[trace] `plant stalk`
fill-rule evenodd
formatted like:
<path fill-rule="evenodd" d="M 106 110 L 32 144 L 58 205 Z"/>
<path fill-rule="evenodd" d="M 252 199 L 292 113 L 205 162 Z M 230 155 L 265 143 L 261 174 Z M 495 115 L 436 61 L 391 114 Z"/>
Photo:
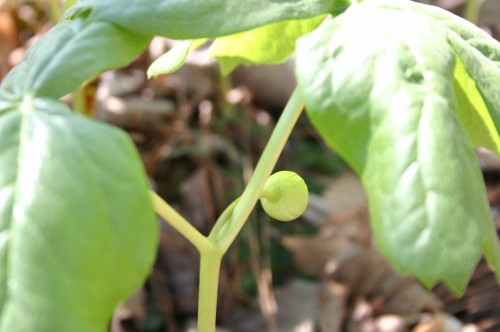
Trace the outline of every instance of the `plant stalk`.
<path fill-rule="evenodd" d="M 215 332 L 216 326 L 216 314 L 220 267 L 223 253 L 215 249 L 201 253 L 200 266 L 199 296 L 198 309 L 198 332 Z"/>
<path fill-rule="evenodd" d="M 300 91 L 296 88 L 289 100 L 266 146 L 251 178 L 233 211 L 231 216 L 217 238 L 215 243 L 221 252 L 225 253 L 245 223 L 258 200 L 265 184 L 268 178 L 273 170 L 289 136 L 301 113 L 304 105 Z"/>
<path fill-rule="evenodd" d="M 74 91 L 73 92 L 73 109 L 74 109 L 76 113 L 78 113 L 82 115 L 86 115 L 87 113 L 87 108 L 85 94 L 85 83 L 80 86 Z"/>
<path fill-rule="evenodd" d="M 63 10 L 61 4 L 56 0 L 47 0 L 48 11 L 52 22 L 55 24 L 59 22 L 62 16 Z"/>
<path fill-rule="evenodd" d="M 220 267 L 223 256 L 245 223 L 258 200 L 265 184 L 275 166 L 289 136 L 303 109 L 303 100 L 297 88 L 292 95 L 279 120 L 265 148 L 252 176 L 241 197 L 231 204 L 219 218 L 208 238 L 204 236 L 155 193 L 151 192 L 152 201 L 156 212 L 192 243 L 200 253 L 200 272 L 198 318 L 198 332 L 214 332 L 216 325 L 216 309 Z"/>
<path fill-rule="evenodd" d="M 261 192 L 260 198 L 264 198 L 269 200 L 270 201 L 274 202 L 278 201 L 281 195 L 281 193 L 280 189 L 276 186 L 271 186 L 273 187 L 268 188 Z"/>
<path fill-rule="evenodd" d="M 476 24 L 478 20 L 480 8 L 481 6 L 481 0 L 467 0 L 466 6 L 464 10 L 464 18 L 470 22 Z"/>
<path fill-rule="evenodd" d="M 201 255 L 206 252 L 210 252 L 215 250 L 215 247 L 211 241 L 201 233 L 159 196 L 155 193 L 151 191 L 150 193 L 155 211 L 159 215 L 197 248 Z"/>

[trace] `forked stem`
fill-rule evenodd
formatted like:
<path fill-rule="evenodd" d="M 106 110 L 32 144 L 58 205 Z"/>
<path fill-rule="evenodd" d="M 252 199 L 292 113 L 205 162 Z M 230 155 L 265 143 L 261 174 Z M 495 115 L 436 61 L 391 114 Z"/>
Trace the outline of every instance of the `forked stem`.
<path fill-rule="evenodd" d="M 213 243 L 210 241 L 194 227 L 183 217 L 178 213 L 167 203 L 159 196 L 155 192 L 150 192 L 154 208 L 158 215 L 160 216 L 168 223 L 180 233 L 190 242 L 195 246 L 200 253 L 209 252 L 215 250 Z"/>
<path fill-rule="evenodd" d="M 200 270 L 199 293 L 198 318 L 198 331 L 202 331 L 211 332 L 215 331 L 218 283 L 221 261 L 224 253 L 219 251 L 212 241 L 203 235 L 159 196 L 155 192 L 150 192 L 154 208 L 157 213 L 161 217 L 181 234 L 196 247 L 200 254 Z"/>
<path fill-rule="evenodd" d="M 242 228 L 258 200 L 267 180 L 271 174 L 275 166 L 288 138 L 302 111 L 304 105 L 300 90 L 296 88 L 289 100 L 266 146 L 251 178 L 239 200 L 229 220 L 226 221 L 227 226 L 223 228 L 217 238 L 216 244 L 222 252 L 226 252 L 228 248 Z"/>
<path fill-rule="evenodd" d="M 300 92 L 296 89 L 292 95 L 279 120 L 267 144 L 252 176 L 241 197 L 231 204 L 218 219 L 209 237 L 205 237 L 186 220 L 156 194 L 151 192 L 152 201 L 156 212 L 195 246 L 200 253 L 200 272 L 198 318 L 198 332 L 214 332 L 216 325 L 217 292 L 218 288 L 220 267 L 222 258 L 248 218 L 259 198 L 266 182 L 275 166 L 288 138 L 302 111 L 303 103 Z M 270 191 L 267 195 L 274 195 Z"/>

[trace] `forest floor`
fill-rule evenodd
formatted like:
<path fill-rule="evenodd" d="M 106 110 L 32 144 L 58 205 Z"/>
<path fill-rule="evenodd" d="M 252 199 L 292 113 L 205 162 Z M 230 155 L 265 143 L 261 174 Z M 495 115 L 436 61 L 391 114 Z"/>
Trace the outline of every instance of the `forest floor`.
<path fill-rule="evenodd" d="M 414 279 L 400 276 L 377 251 L 372 240 L 367 204 L 362 185 L 339 157 L 328 149 L 309 124 L 307 117 L 303 114 L 279 162 L 279 168 L 296 170 L 306 178 L 311 192 L 311 203 L 306 213 L 299 221 L 284 224 L 271 220 L 258 208 L 224 259 L 221 274 L 218 314 L 219 331 L 245 332 L 266 331 L 294 332 L 335 331 L 370 332 L 447 332 L 500 331 L 500 289 L 487 265 L 480 263 L 464 296 L 457 300 L 442 285 L 427 291 Z M 174 45 L 174 41 L 156 37 L 147 50 L 127 68 L 106 72 L 83 87 L 87 115 L 126 129 L 136 144 L 155 190 L 204 233 L 208 233 L 217 217 L 229 203 L 241 193 L 284 105 L 295 85 L 293 63 L 236 69 L 229 78 L 221 76 L 217 63 L 209 59 L 205 48 L 192 53 L 185 66 L 175 73 L 147 81 L 145 72 L 151 62 Z M 195 249 L 164 222 L 160 221 L 161 237 L 156 264 L 146 284 L 117 310 L 110 329 L 114 332 L 194 331 L 197 308 L 199 258 Z M 20 61 L 26 50 L 52 26 L 56 15 L 44 1 L 0 0 L 0 80 Z M 500 161 L 486 151 L 478 151 L 486 180 L 492 215 L 500 228 Z M 478 25 L 498 39 L 500 35 L 500 0 L 487 0 L 480 12 Z M 464 13 L 465 0 L 427 0 L 419 2 L 441 6 L 459 15 Z"/>

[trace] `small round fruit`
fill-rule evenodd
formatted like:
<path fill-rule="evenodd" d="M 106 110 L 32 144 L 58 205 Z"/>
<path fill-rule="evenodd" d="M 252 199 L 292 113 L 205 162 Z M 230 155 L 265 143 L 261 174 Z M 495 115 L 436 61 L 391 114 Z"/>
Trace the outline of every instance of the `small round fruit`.
<path fill-rule="evenodd" d="M 308 203 L 308 191 L 307 186 L 302 178 L 296 173 L 289 171 L 280 171 L 270 176 L 265 185 L 260 197 L 261 203 L 266 213 L 277 220 L 284 221 L 290 221 L 297 218 L 303 214 L 307 207 Z"/>

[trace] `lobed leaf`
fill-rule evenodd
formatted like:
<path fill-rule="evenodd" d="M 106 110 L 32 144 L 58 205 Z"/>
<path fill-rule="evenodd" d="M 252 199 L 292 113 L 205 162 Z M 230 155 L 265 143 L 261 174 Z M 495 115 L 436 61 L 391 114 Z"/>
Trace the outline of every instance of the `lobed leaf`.
<path fill-rule="evenodd" d="M 494 48 L 483 47 L 478 44 L 476 48 L 457 36 L 459 35 L 450 32 L 448 36 L 448 40 L 460 59 L 460 63 L 464 65 L 462 71 L 463 75 L 456 78 L 457 84 L 459 84 L 463 92 L 472 98 L 475 107 L 479 116 L 483 119 L 482 126 L 488 128 L 487 132 L 482 128 L 469 130 L 469 134 L 475 139 L 480 139 L 480 136 L 488 135 L 491 142 L 488 147 L 500 155 L 500 150 L 498 145 L 500 126 L 500 44 L 496 43 Z M 495 126 L 490 126 L 492 121 Z"/>
<path fill-rule="evenodd" d="M 455 93 L 457 100 L 457 110 L 459 118 L 466 129 L 472 142 L 476 146 L 481 146 L 489 149 L 500 155 L 500 138 L 495 123 L 483 98 L 477 87 L 476 81 L 470 77 L 464 64 L 458 55 L 454 75 L 454 81 Z M 500 81 L 500 77 L 497 79 Z"/>
<path fill-rule="evenodd" d="M 481 245 L 489 248 L 490 258 L 498 255 L 498 241 L 492 232 L 491 221 L 482 177 L 473 148 L 465 130 L 459 120 L 455 94 L 456 60 L 454 49 L 448 44 L 449 31 L 446 26 L 431 17 L 417 12 L 401 11 L 369 5 L 365 3 L 351 8 L 326 26 L 299 40 L 297 59 L 297 72 L 299 84 L 304 94 L 308 113 L 313 123 L 327 142 L 347 160 L 360 176 L 367 190 L 375 239 L 379 248 L 400 271 L 413 274 L 429 287 L 442 280 L 457 294 L 462 294 L 481 254 Z"/>
<path fill-rule="evenodd" d="M 456 89 L 459 101 L 464 101 L 464 98 L 472 98 L 477 115 L 467 114 L 470 110 L 470 105 L 465 105 L 466 110 L 461 109 L 462 103 L 459 103 L 459 114 L 463 123 L 476 146 L 486 146 L 500 155 L 498 144 L 500 128 L 500 81 L 500 44 L 485 32 L 471 23 L 445 10 L 432 6 L 428 6 L 406 0 L 395 1 L 391 0 L 366 0 L 362 5 L 423 14 L 433 19 L 447 28 L 447 41 L 453 48 L 458 58 L 458 66 L 455 79 Z M 469 124 L 472 116 L 475 125 Z M 485 108 L 478 106 L 478 104 L 484 104 Z M 494 122 L 494 128 L 490 125 Z"/>
<path fill-rule="evenodd" d="M 125 134 L 118 130 L 76 115 L 60 103 L 46 99 L 25 97 L 22 101 L 0 105 L 0 169 L 0 313 L 0 331 L 106 331 L 114 308 L 143 282 L 153 263 L 158 240 L 157 226 L 141 164 L 132 144 Z"/>

